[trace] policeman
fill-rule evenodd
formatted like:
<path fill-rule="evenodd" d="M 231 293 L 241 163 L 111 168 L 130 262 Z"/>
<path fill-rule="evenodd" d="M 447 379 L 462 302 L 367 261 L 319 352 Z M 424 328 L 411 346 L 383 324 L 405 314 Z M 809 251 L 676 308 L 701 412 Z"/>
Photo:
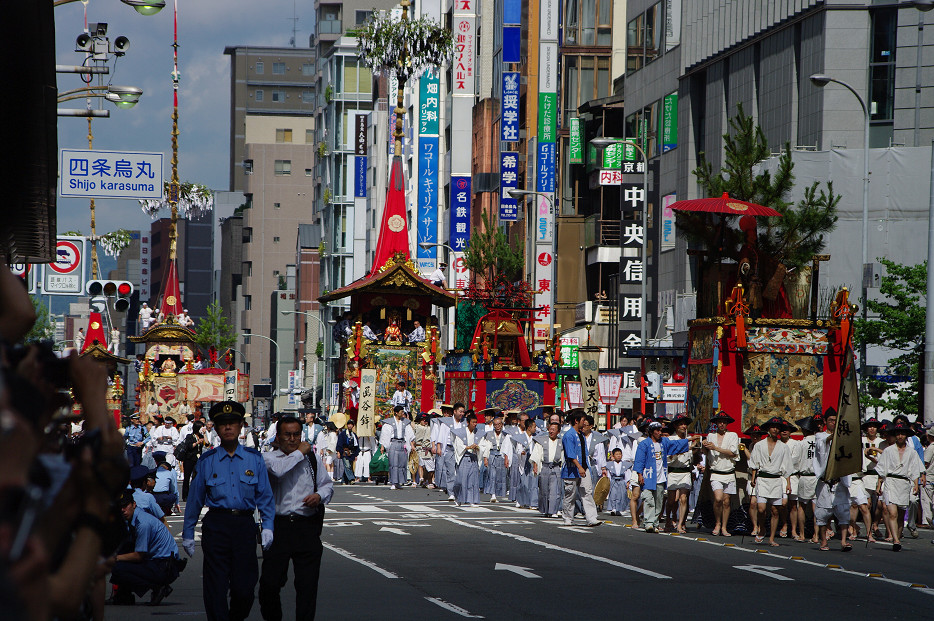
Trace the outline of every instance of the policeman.
<path fill-rule="evenodd" d="M 272 544 L 275 503 L 264 460 L 258 451 L 241 445 L 238 440 L 244 422 L 245 410 L 240 403 L 227 401 L 214 404 L 208 413 L 220 438 L 220 446 L 204 452 L 196 465 L 185 512 L 182 546 L 190 557 L 195 552 L 194 530 L 203 506 L 210 508 L 202 523 L 203 575 L 203 598 L 208 621 L 243 621 L 250 614 L 259 571 L 254 543 L 256 532 L 253 512 L 259 510 L 262 525 L 261 542 L 265 550 Z"/>
<path fill-rule="evenodd" d="M 149 434 L 145 427 L 142 427 L 140 423 L 140 417 L 138 413 L 134 413 L 130 418 L 131 425 L 125 431 L 124 437 L 127 457 L 130 467 L 139 466 L 141 463 L 143 446 L 149 441 Z"/>
<path fill-rule="evenodd" d="M 171 584 L 178 577 L 180 565 L 178 555 L 178 546 L 168 528 L 160 521 L 148 513 L 138 508 L 132 490 L 125 490 L 119 500 L 122 513 L 135 536 L 132 549 L 116 555 L 111 577 L 111 583 L 120 588 L 117 593 L 125 603 L 132 603 L 133 594 L 141 596 L 148 591 L 152 592 L 150 605 L 158 605 L 172 590 Z"/>

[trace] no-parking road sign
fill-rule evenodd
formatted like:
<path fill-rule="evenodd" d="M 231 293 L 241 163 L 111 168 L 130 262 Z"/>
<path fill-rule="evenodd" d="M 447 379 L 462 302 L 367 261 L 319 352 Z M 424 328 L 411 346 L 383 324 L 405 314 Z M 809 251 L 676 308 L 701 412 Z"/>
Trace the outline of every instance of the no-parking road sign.
<path fill-rule="evenodd" d="M 58 237 L 55 260 L 44 267 L 43 274 L 43 293 L 50 295 L 79 295 L 84 293 L 85 281 L 84 261 L 86 244 L 86 237 Z"/>
<path fill-rule="evenodd" d="M 12 273 L 17 276 L 24 279 L 27 284 L 28 293 L 33 294 L 37 293 L 37 280 L 36 276 L 38 269 L 37 265 L 26 263 L 16 263 L 8 265 Z"/>

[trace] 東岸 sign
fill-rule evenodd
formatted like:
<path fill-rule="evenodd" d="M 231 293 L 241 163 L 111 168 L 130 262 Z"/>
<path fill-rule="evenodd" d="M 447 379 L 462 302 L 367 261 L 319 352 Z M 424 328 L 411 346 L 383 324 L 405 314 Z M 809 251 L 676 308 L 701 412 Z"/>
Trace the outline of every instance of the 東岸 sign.
<path fill-rule="evenodd" d="M 62 197 L 89 198 L 113 198 L 142 200 L 163 198 L 163 154 L 147 152 L 125 152 L 90 150 L 60 149 L 60 179 L 59 192 Z"/>

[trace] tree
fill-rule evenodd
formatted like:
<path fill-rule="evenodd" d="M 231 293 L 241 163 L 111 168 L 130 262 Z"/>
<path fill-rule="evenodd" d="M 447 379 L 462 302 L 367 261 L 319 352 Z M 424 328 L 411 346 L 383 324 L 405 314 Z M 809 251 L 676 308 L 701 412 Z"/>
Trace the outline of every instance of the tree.
<path fill-rule="evenodd" d="M 29 343 L 33 343 L 45 340 L 51 340 L 54 335 L 54 328 L 51 322 L 49 308 L 39 299 L 33 296 L 29 296 L 36 311 L 36 321 L 24 338 L 24 342 Z"/>
<path fill-rule="evenodd" d="M 194 340 L 202 349 L 208 350 L 212 347 L 219 352 L 236 344 L 237 336 L 233 327 L 223 314 L 223 310 L 217 302 L 212 302 L 206 309 L 207 315 L 199 320 L 195 333 Z"/>
<path fill-rule="evenodd" d="M 920 413 L 920 362 L 923 356 L 925 327 L 927 262 L 912 266 L 902 265 L 884 258 L 878 258 L 887 270 L 881 280 L 880 293 L 887 299 L 881 300 L 868 299 L 867 310 L 876 315 L 879 319 L 859 320 L 854 321 L 856 341 L 861 344 L 880 346 L 900 354 L 888 360 L 894 375 L 908 377 L 907 384 L 890 384 L 872 379 L 867 381 L 869 395 L 875 395 L 866 400 L 867 406 L 879 406 L 909 415 Z"/>
<path fill-rule="evenodd" d="M 188 217 L 196 217 L 212 210 L 214 206 L 214 192 L 205 185 L 187 181 L 179 184 L 179 192 L 177 209 Z M 168 198 L 171 194 L 172 181 L 164 181 L 164 199 L 149 199 L 139 200 L 141 210 L 154 219 L 159 211 L 170 204 Z"/>
<path fill-rule="evenodd" d="M 517 280 L 524 266 L 524 243 L 520 240 L 517 248 L 513 249 L 502 229 L 492 226 L 486 213 L 482 213 L 482 230 L 473 232 L 464 255 L 464 264 L 473 273 L 481 275 L 488 281 L 504 280 L 509 281 Z"/>
<path fill-rule="evenodd" d="M 756 172 L 756 166 L 772 155 L 762 129 L 739 105 L 737 116 L 729 120 L 731 132 L 723 135 L 725 147 L 724 165 L 717 173 L 702 152 L 699 157 L 699 164 L 693 172 L 707 196 L 716 198 L 726 192 L 730 197 L 774 208 L 782 217 L 759 218 L 758 244 L 761 250 L 788 268 L 802 268 L 810 264 L 812 257 L 822 251 L 825 246 L 824 236 L 835 228 L 839 195 L 834 194 L 832 185 L 829 181 L 825 191 L 817 181 L 805 190 L 805 197 L 795 205 L 786 199 L 794 185 L 793 165 L 789 143 L 785 144 L 774 176 L 767 171 Z M 719 224 L 711 213 L 678 211 L 676 215 L 676 226 L 688 240 L 706 249 L 712 261 L 727 257 L 737 258 L 744 237 L 737 227 L 724 226 L 734 222 L 737 217 L 720 214 Z"/>

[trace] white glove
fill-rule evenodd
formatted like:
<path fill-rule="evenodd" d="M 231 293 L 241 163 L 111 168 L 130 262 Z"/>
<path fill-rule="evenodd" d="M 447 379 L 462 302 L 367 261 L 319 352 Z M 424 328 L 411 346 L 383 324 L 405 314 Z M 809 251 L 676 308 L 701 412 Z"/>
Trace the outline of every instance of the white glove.
<path fill-rule="evenodd" d="M 192 539 L 182 539 L 182 546 L 185 551 L 189 557 L 192 557 L 195 551 L 195 541 Z"/>
<path fill-rule="evenodd" d="M 268 550 L 273 542 L 273 531 L 269 529 L 263 529 L 261 532 L 261 541 L 263 550 Z"/>

